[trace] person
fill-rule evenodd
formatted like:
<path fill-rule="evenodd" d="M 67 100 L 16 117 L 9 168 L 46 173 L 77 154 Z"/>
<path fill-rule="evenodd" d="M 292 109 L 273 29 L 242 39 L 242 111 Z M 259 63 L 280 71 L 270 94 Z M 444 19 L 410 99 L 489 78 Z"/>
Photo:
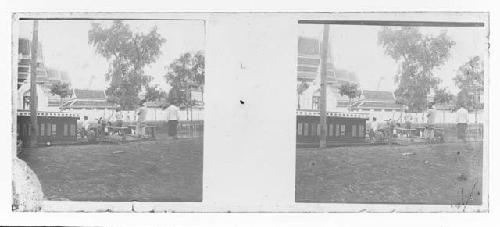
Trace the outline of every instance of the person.
<path fill-rule="evenodd" d="M 427 130 L 426 136 L 429 141 L 432 141 L 434 138 L 434 133 L 435 121 L 437 113 L 436 108 L 435 110 L 434 105 L 435 104 L 431 103 L 429 104 L 429 108 L 427 112 L 427 123 L 426 132 Z"/>
<path fill-rule="evenodd" d="M 378 118 L 374 117 L 373 116 L 372 121 L 370 124 L 370 134 L 369 132 L 370 137 L 370 141 L 374 142 L 375 140 L 376 133 L 378 129 L 378 124 L 377 119 Z"/>
<path fill-rule="evenodd" d="M 89 129 L 89 123 L 88 116 L 84 116 L 83 124 L 83 128 L 81 137 L 83 138 L 87 136 L 87 133 Z"/>
<path fill-rule="evenodd" d="M 141 100 L 139 109 L 137 111 L 138 117 L 136 130 L 138 137 L 143 137 L 145 136 L 145 132 L 146 126 L 145 124 L 147 112 L 147 108 L 145 104 L 146 102 L 145 100 Z"/>
<path fill-rule="evenodd" d="M 404 118 L 405 122 L 405 128 L 407 129 L 406 133 L 406 137 L 410 137 L 411 135 L 411 130 L 412 120 L 412 116 L 410 114 L 406 114 Z"/>
<path fill-rule="evenodd" d="M 179 119 L 179 107 L 177 107 L 175 102 L 172 102 L 166 110 L 167 114 L 167 118 L 168 134 L 169 136 L 175 138 L 173 139 L 177 139 L 177 127 Z"/>
<path fill-rule="evenodd" d="M 461 105 L 456 114 L 457 132 L 457 139 L 462 140 L 464 143 L 466 140 L 466 133 L 468 121 L 468 111 L 463 107 L 465 106 Z"/>
<path fill-rule="evenodd" d="M 115 123 L 116 127 L 122 127 L 123 123 L 123 113 L 120 108 L 117 108 L 115 115 L 115 119 L 116 121 Z"/>

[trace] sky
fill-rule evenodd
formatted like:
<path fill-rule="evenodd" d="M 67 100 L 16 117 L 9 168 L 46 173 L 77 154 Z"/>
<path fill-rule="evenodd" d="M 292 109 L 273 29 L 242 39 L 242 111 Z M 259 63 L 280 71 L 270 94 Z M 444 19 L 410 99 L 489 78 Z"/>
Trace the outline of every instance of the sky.
<path fill-rule="evenodd" d="M 110 25 L 112 21 L 67 20 L 41 20 L 39 23 L 39 39 L 42 45 L 42 50 L 46 66 L 59 70 L 68 72 L 71 82 L 71 86 L 75 88 L 104 90 L 106 85 L 104 76 L 108 69 L 108 64 L 107 60 L 96 53 L 94 48 L 88 44 L 88 31 L 90 30 L 92 22 L 102 23 L 104 25 Z M 161 55 L 156 62 L 145 67 L 146 74 L 154 77 L 152 84 L 157 84 L 166 91 L 169 88 L 163 76 L 166 74 L 169 64 L 183 53 L 188 52 L 204 51 L 205 47 L 205 25 L 203 20 L 163 20 L 129 21 L 123 21 L 131 26 L 132 31 L 136 32 L 147 33 L 155 26 L 157 26 L 157 31 L 166 41 L 161 48 Z M 20 21 L 19 36 L 31 39 L 33 23 L 32 21 Z"/>
<path fill-rule="evenodd" d="M 330 35 L 331 50 L 335 67 L 353 72 L 356 74 L 362 89 L 371 90 L 377 90 L 394 91 L 397 86 L 394 82 L 394 76 L 397 71 L 398 65 L 392 58 L 384 53 L 384 49 L 377 44 L 377 37 L 378 31 L 383 27 L 377 26 L 339 25 L 330 25 Z M 483 57 L 487 50 L 487 43 L 486 34 L 483 28 L 460 28 L 454 27 L 450 28 L 442 27 L 419 27 L 420 31 L 425 35 L 438 36 L 442 31 L 446 31 L 449 37 L 457 43 L 452 47 L 448 61 L 434 71 L 434 75 L 439 77 L 442 81 L 439 86 L 443 88 L 448 88 L 451 93 L 455 94 L 459 91 L 452 79 L 456 75 L 458 68 L 474 56 L 479 55 Z M 299 24 L 299 35 L 321 40 L 322 36 L 323 26 L 321 25 Z M 378 86 L 380 80 L 380 88 Z"/>
<path fill-rule="evenodd" d="M 104 78 L 109 63 L 95 52 L 94 48 L 88 44 L 88 32 L 93 22 L 109 25 L 112 21 L 64 20 L 41 20 L 39 24 L 39 39 L 42 44 L 44 57 L 46 66 L 59 70 L 65 71 L 69 74 L 73 87 L 78 88 L 105 89 L 106 84 Z M 357 76 L 362 89 L 395 91 L 394 77 L 398 66 L 394 60 L 384 53 L 384 49 L 377 44 L 377 34 L 381 27 L 377 26 L 330 25 L 330 36 L 331 50 L 335 67 L 354 72 Z M 157 84 L 163 89 L 168 90 L 168 86 L 163 76 L 167 71 L 167 66 L 177 57 L 186 52 L 194 52 L 205 49 L 205 25 L 203 20 L 162 20 L 126 21 L 134 32 L 148 32 L 156 25 L 160 34 L 166 41 L 161 48 L 161 55 L 157 61 L 145 68 L 146 74 L 151 75 L 155 78 L 152 83 Z M 456 75 L 458 67 L 463 64 L 470 58 L 476 55 L 484 56 L 487 51 L 487 43 L 486 34 L 483 28 L 438 28 L 420 27 L 421 32 L 427 35 L 437 35 L 444 30 L 456 44 L 451 50 L 451 55 L 446 63 L 434 71 L 435 75 L 442 79 L 441 87 L 447 88 L 455 95 L 458 91 L 452 79 Z M 321 39 L 322 25 L 310 25 L 300 24 L 298 35 Z M 19 36 L 31 39 L 32 35 L 32 21 L 20 21 Z"/>

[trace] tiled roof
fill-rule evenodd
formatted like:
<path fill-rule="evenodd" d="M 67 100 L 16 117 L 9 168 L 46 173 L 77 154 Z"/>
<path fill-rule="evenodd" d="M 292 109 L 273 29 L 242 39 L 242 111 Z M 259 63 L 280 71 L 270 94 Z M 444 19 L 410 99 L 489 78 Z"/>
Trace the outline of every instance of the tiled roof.
<path fill-rule="evenodd" d="M 117 106 L 118 105 L 105 101 L 97 101 L 81 100 L 77 100 L 72 102 L 71 101 L 64 104 L 64 108 L 88 108 L 92 109 L 97 108 L 95 109 L 104 108 L 116 108 Z"/>
<path fill-rule="evenodd" d="M 383 101 L 394 102 L 395 102 L 395 100 L 392 92 L 388 91 L 375 91 L 363 90 L 362 94 L 365 100 Z"/>
<path fill-rule="evenodd" d="M 392 109 L 399 109 L 405 106 L 397 104 L 396 103 L 380 102 L 363 102 L 358 105 L 357 104 L 357 108 L 364 108 L 368 109 L 372 108 L 385 109 L 383 108 Z"/>
<path fill-rule="evenodd" d="M 78 89 L 74 89 L 74 93 L 78 99 L 101 99 L 105 100 L 106 97 L 104 91 L 100 90 L 90 90 Z"/>
<path fill-rule="evenodd" d="M 320 44 L 319 40 L 310 38 L 303 37 L 299 37 L 298 42 L 298 52 L 300 56 L 302 54 L 307 55 L 319 55 Z"/>
<path fill-rule="evenodd" d="M 18 41 L 18 53 L 24 54 L 25 55 L 29 55 L 30 53 L 30 42 L 29 40 L 24 38 L 20 38 Z"/>

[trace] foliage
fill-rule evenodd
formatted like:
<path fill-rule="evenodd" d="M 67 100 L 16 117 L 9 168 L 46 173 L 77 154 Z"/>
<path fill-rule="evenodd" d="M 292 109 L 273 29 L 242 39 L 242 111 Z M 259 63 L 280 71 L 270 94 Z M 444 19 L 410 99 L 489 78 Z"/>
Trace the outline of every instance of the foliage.
<path fill-rule="evenodd" d="M 409 111 L 423 111 L 426 107 L 426 98 L 431 89 L 436 87 L 440 82 L 439 78 L 434 77 L 433 70 L 446 62 L 449 57 L 451 48 L 455 45 L 455 42 L 449 38 L 445 31 L 436 37 L 428 36 L 424 36 L 416 27 L 403 27 L 399 30 L 395 30 L 385 27 L 378 32 L 378 44 L 384 48 L 387 55 L 391 56 L 394 60 L 400 64 L 399 70 L 395 76 L 395 83 L 399 84 L 395 92 L 397 103 L 408 106 Z"/>
<path fill-rule="evenodd" d="M 349 100 L 349 111 L 351 108 L 351 103 L 352 99 L 360 97 L 361 93 L 361 91 L 358 84 L 357 83 L 345 82 L 347 83 L 342 83 L 340 88 L 339 91 L 340 95 L 343 96 L 347 96 Z"/>
<path fill-rule="evenodd" d="M 306 90 L 309 88 L 309 84 L 308 83 L 303 81 L 303 82 L 300 83 L 302 84 L 298 84 L 297 87 L 297 93 L 300 95 Z"/>
<path fill-rule="evenodd" d="M 194 101 L 190 99 L 188 91 L 191 89 L 199 89 L 203 90 L 205 78 L 205 61 L 204 54 L 200 51 L 195 54 L 187 53 L 182 54 L 169 65 L 169 71 L 165 76 L 167 83 L 169 83 L 171 87 L 169 94 L 168 99 L 170 103 L 176 103 L 182 106 L 189 106 L 193 105 Z"/>
<path fill-rule="evenodd" d="M 458 71 L 456 77 L 453 78 L 457 87 L 461 90 L 460 91 L 457 96 L 457 106 L 463 106 L 469 110 L 476 109 L 482 109 L 484 106 L 477 100 L 479 95 L 484 92 L 484 68 L 482 59 L 478 56 L 475 56 L 461 66 L 460 66 Z"/>
<path fill-rule="evenodd" d="M 160 48 L 165 41 L 157 31 L 156 27 L 146 34 L 140 33 L 133 33 L 128 25 L 119 20 L 115 20 L 110 27 L 105 28 L 100 24 L 96 23 L 92 23 L 92 27 L 88 34 L 89 44 L 95 47 L 97 53 L 103 56 L 110 62 L 110 66 L 105 76 L 106 81 L 110 83 L 106 91 L 109 101 L 119 104 L 123 109 L 128 110 L 135 109 L 139 102 L 138 94 L 142 87 L 147 85 L 153 77 L 144 75 L 144 66 L 155 62 L 161 53 Z"/>
<path fill-rule="evenodd" d="M 147 101 L 159 101 L 167 97 L 166 92 L 158 88 L 158 85 L 154 85 L 156 86 L 146 86 L 146 90 L 145 99 Z"/>
<path fill-rule="evenodd" d="M 434 100 L 435 103 L 440 104 L 448 104 L 454 100 L 454 96 L 445 88 L 440 88 L 442 89 L 435 89 Z"/>
<path fill-rule="evenodd" d="M 60 96 L 60 104 L 62 107 L 62 102 L 64 98 L 69 97 L 72 93 L 72 91 L 69 84 L 58 81 L 58 82 L 55 83 L 51 85 L 50 90 L 51 94 Z"/>
<path fill-rule="evenodd" d="M 58 82 L 55 83 L 51 85 L 50 90 L 50 91 L 53 95 L 57 95 L 61 97 L 61 99 L 68 97 L 72 94 L 72 91 L 69 84 L 58 81 Z"/>

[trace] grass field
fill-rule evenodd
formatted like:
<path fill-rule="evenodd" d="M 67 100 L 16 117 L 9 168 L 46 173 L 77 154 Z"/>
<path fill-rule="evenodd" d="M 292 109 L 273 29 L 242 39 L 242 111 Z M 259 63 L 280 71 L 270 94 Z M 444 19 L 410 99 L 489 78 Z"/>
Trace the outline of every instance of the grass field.
<path fill-rule="evenodd" d="M 476 205 L 481 204 L 482 180 L 482 142 L 466 143 L 424 144 L 407 146 L 389 145 L 330 148 L 321 150 L 315 149 L 297 149 L 296 164 L 296 202 L 337 203 L 388 203 L 456 205 L 461 204 Z"/>
<path fill-rule="evenodd" d="M 120 144 L 78 145 L 44 147 L 24 150 L 20 157 L 28 163 L 40 180 L 45 197 L 50 200 L 95 201 L 127 201 L 172 202 L 191 202 L 202 201 L 202 188 L 203 138 L 171 140 L 161 133 L 155 141 L 145 141 Z"/>

